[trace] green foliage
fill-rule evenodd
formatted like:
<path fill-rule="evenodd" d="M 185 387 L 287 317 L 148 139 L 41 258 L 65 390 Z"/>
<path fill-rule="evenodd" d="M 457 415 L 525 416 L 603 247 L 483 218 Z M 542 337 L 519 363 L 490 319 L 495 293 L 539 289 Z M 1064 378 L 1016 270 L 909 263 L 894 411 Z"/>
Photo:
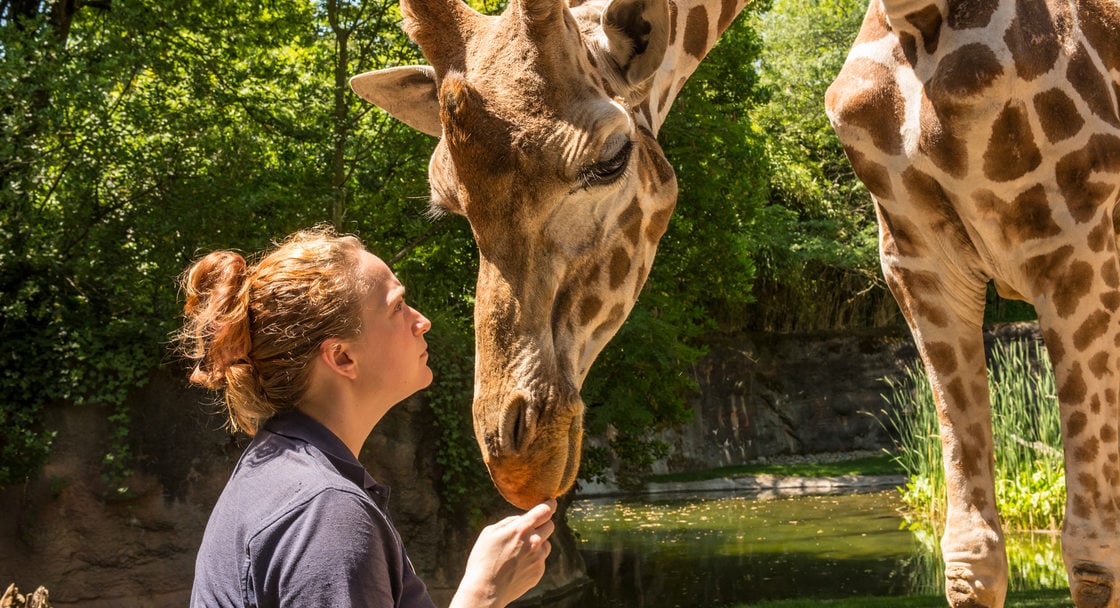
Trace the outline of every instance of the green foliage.
<path fill-rule="evenodd" d="M 767 204 L 748 223 L 743 238 L 757 266 L 755 293 L 758 304 L 747 309 L 751 329 L 787 331 L 882 325 L 896 316 L 896 308 L 884 286 L 878 265 L 876 220 L 870 195 L 855 176 L 824 113 L 823 102 L 826 89 L 840 69 L 867 8 L 863 0 L 774 0 L 771 8 L 758 17 L 762 48 L 759 58 L 759 92 L 750 105 L 748 114 L 754 136 L 764 142 L 769 187 Z"/>
<path fill-rule="evenodd" d="M 992 350 L 989 383 L 992 398 L 992 413 L 996 470 L 996 496 L 1004 528 L 1010 530 L 1058 529 L 1064 512 L 1065 492 L 1059 410 L 1053 373 L 1042 345 L 1037 343 L 998 343 Z M 898 447 L 897 459 L 911 479 L 902 492 L 908 508 L 908 518 L 915 525 L 940 530 L 945 514 L 945 483 L 942 463 L 939 424 L 929 383 L 920 364 L 914 364 L 908 369 L 905 381 L 889 380 L 891 409 L 888 424 L 897 435 Z"/>
<path fill-rule="evenodd" d="M 396 3 L 321 3 L 287 0 L 264 7 L 224 0 L 143 6 L 114 2 L 105 10 L 79 4 L 63 23 L 47 16 L 54 2 L 20 18 L 4 3 L 0 23 L 0 162 L 0 340 L 5 346 L 0 374 L 0 487 L 25 479 L 45 460 L 53 433 L 43 426 L 42 411 L 48 403 L 103 404 L 110 409 L 111 440 L 102 473 L 109 488 L 120 488 L 129 471 L 128 440 L 129 413 L 121 407 L 129 390 L 141 385 L 166 356 L 167 337 L 177 324 L 176 276 L 198 252 L 222 247 L 253 251 L 296 228 L 347 214 L 335 204 L 347 187 L 334 181 L 335 141 L 347 141 L 353 171 L 343 176 L 361 185 L 363 194 L 346 199 L 351 208 L 363 213 L 383 200 L 401 201 L 423 182 L 423 158 L 416 138 L 377 115 L 357 124 L 370 108 L 347 91 L 340 109 L 333 78 L 340 29 L 329 27 L 332 17 L 356 40 L 347 56 L 353 62 L 416 54 L 396 28 Z"/>
<path fill-rule="evenodd" d="M 657 258 L 646 285 L 632 313 L 592 368 L 581 394 L 589 407 L 584 427 L 594 439 L 584 449 L 581 478 L 602 479 L 611 468 L 622 485 L 635 483 L 653 462 L 667 455 L 667 446 L 655 438 L 657 432 L 689 420 L 692 414 L 686 400 L 699 389 L 690 367 L 705 352 L 700 337 L 716 328 L 715 318 L 732 314 L 749 300 L 755 266 L 743 244 L 743 228 L 763 201 L 765 173 L 760 143 L 741 119 L 743 106 L 754 92 L 753 63 L 758 55 L 758 35 L 748 20 L 738 20 L 731 26 L 682 91 L 658 136 L 666 155 L 675 169 L 681 189 L 672 221 L 660 243 Z"/>

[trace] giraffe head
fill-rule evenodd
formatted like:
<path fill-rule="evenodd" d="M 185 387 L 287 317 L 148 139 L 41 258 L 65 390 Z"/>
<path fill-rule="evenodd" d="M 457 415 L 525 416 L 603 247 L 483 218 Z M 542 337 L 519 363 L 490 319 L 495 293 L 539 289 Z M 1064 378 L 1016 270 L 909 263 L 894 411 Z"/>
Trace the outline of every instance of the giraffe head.
<path fill-rule="evenodd" d="M 429 163 L 431 203 L 435 209 L 463 215 L 469 221 L 480 255 L 475 314 L 476 365 L 473 413 L 476 436 L 495 486 L 510 503 L 525 508 L 568 491 L 576 479 L 581 453 L 583 406 L 579 391 L 592 363 L 628 315 L 646 279 L 658 243 L 677 199 L 675 177 L 656 141 L 647 104 L 652 78 L 665 58 L 670 26 L 667 0 L 596 0 L 571 8 L 562 0 L 512 0 L 501 16 L 483 16 L 458 0 L 402 0 L 403 26 L 431 64 L 386 69 L 354 76 L 350 85 L 359 94 L 415 128 L 440 138 Z"/>

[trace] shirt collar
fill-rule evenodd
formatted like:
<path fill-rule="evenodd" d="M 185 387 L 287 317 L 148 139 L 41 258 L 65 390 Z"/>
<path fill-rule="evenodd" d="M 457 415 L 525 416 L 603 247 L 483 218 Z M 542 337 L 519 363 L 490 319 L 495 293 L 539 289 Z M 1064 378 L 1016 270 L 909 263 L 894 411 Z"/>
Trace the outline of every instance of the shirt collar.
<path fill-rule="evenodd" d="M 313 446 L 323 453 L 340 474 L 368 492 L 381 503 L 387 502 L 389 494 L 389 487 L 379 483 L 373 478 L 340 438 L 323 425 L 297 408 L 279 413 L 271 417 L 264 425 L 264 429 L 275 434 L 305 442 Z"/>

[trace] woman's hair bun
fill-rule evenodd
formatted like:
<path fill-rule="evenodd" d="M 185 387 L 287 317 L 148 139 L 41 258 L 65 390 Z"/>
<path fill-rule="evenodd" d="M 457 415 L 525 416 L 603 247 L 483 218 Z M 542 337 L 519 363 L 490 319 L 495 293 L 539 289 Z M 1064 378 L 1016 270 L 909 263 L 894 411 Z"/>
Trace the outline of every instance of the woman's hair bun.
<path fill-rule="evenodd" d="M 184 324 L 180 341 L 187 357 L 195 361 L 195 368 L 190 377 L 191 382 L 213 389 L 226 387 L 226 373 L 232 365 L 244 362 L 251 348 L 247 302 L 245 291 L 247 263 L 242 255 L 231 251 L 215 251 L 195 262 L 183 275 L 182 288 L 185 293 Z"/>

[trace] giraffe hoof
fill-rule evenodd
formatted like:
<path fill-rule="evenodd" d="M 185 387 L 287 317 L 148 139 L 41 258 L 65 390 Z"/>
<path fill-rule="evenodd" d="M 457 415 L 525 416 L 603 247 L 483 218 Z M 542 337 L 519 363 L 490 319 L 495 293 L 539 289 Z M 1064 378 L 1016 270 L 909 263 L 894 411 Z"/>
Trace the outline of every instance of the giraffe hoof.
<path fill-rule="evenodd" d="M 951 608 L 1003 608 L 1002 594 L 979 580 L 967 566 L 957 565 L 946 567 L 946 597 Z"/>
<path fill-rule="evenodd" d="M 1114 576 L 1098 564 L 1081 562 L 1074 565 L 1072 569 L 1071 584 L 1071 593 L 1077 608 L 1107 608 L 1110 604 L 1114 582 Z"/>

